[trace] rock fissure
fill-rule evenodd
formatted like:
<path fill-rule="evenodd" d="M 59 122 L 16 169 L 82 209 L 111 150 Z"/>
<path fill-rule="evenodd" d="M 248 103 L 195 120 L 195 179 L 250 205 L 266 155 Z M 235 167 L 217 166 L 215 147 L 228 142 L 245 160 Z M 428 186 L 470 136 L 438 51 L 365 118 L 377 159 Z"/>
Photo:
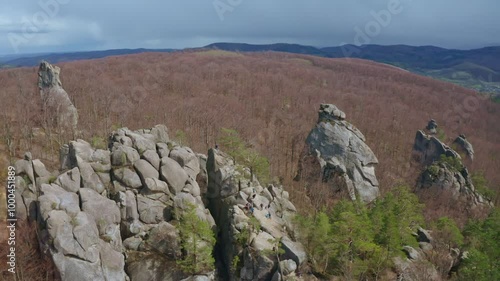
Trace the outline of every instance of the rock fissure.
<path fill-rule="evenodd" d="M 208 207 L 218 227 L 216 254 L 224 280 L 271 280 L 277 271 L 278 260 L 272 250 L 281 247 L 279 242 L 286 238 L 289 246 L 282 258 L 291 260 L 297 268 L 305 263 L 305 253 L 300 243 L 293 241 L 286 230 L 294 231 L 289 219 L 295 213 L 295 208 L 288 199 L 288 193 L 280 187 L 269 185 L 266 189 L 255 179 L 250 181 L 250 172 L 249 168 L 236 165 L 227 155 L 220 151 L 212 149 L 208 152 L 207 166 L 208 184 Z M 288 276 L 293 276 L 296 272 L 290 272 Z"/>

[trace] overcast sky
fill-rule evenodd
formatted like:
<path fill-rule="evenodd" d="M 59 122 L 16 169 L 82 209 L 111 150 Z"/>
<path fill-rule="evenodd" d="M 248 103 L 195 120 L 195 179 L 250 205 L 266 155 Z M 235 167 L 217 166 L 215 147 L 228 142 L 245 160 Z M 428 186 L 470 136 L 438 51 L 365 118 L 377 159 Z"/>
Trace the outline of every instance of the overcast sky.
<path fill-rule="evenodd" d="M 197 47 L 216 42 L 274 43 L 279 42 L 304 44 L 315 46 L 335 46 L 347 43 L 429 45 L 465 49 L 500 44 L 500 0 L 300 0 L 123 0 L 0 0 L 0 54 L 94 50 L 121 48 L 174 48 Z"/>

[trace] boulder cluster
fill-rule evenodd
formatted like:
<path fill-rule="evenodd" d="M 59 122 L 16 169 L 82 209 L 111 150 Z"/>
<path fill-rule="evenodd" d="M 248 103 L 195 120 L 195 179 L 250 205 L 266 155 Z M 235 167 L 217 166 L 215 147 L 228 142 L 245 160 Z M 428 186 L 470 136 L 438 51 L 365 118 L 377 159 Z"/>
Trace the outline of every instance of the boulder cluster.
<path fill-rule="evenodd" d="M 306 146 L 302 154 L 297 179 L 302 177 L 306 170 L 313 170 L 313 173 L 320 175 L 323 182 L 331 183 L 333 188 L 339 188 L 334 186 L 339 178 L 346 188 L 351 199 L 355 200 L 359 197 L 362 201 L 367 203 L 376 199 L 379 194 L 379 184 L 375 172 L 375 167 L 378 163 L 377 158 L 365 142 L 365 137 L 357 128 L 345 120 L 346 114 L 340 110 L 335 105 L 329 104 L 322 104 L 318 112 L 319 116 L 317 123 L 308 136 L 306 142 Z"/>
<path fill-rule="evenodd" d="M 218 275 L 232 276 L 232 280 L 269 280 L 275 275 L 293 277 L 305 260 L 305 253 L 301 245 L 293 240 L 293 228 L 291 218 L 296 209 L 288 199 L 288 193 L 281 188 L 271 185 L 265 188 L 255 179 L 249 180 L 249 168 L 237 166 L 222 152 L 211 150 L 208 157 L 194 152 L 188 147 L 181 146 L 170 140 L 166 126 L 159 125 L 152 128 L 133 131 L 126 128 L 119 129 L 110 135 L 107 149 L 96 149 L 84 140 L 73 141 L 61 148 L 61 171 L 49 172 L 41 161 L 32 158 L 29 153 L 15 163 L 17 174 L 17 215 L 19 219 L 28 219 L 39 223 L 41 248 L 52 257 L 62 280 L 215 280 Z M 200 220 L 206 221 L 217 235 L 216 257 L 223 257 L 215 271 L 192 276 L 181 271 L 176 263 L 183 253 L 179 232 L 180 216 L 194 206 Z M 248 223 L 253 218 L 258 224 Z M 276 255 L 283 248 L 284 254 Z"/>

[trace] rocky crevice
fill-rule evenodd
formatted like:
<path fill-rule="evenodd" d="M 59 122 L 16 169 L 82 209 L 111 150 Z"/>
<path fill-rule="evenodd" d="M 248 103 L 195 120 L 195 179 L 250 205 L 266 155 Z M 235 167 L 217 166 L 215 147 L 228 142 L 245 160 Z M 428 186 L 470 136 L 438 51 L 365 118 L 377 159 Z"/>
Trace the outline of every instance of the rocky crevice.
<path fill-rule="evenodd" d="M 220 258 L 221 271 L 225 273 L 219 275 L 226 280 L 275 280 L 281 273 L 279 260 L 286 261 L 289 270 L 285 274 L 293 280 L 297 270 L 306 260 L 305 252 L 301 244 L 293 240 L 294 229 L 291 220 L 296 210 L 288 199 L 288 193 L 281 188 L 271 185 L 264 189 L 256 179 L 250 179 L 250 169 L 233 164 L 231 158 L 220 151 L 212 149 L 208 152 L 207 168 L 208 180 L 207 196 L 209 209 L 218 227 L 218 247 L 216 255 Z M 285 254 L 277 254 L 280 247 Z"/>

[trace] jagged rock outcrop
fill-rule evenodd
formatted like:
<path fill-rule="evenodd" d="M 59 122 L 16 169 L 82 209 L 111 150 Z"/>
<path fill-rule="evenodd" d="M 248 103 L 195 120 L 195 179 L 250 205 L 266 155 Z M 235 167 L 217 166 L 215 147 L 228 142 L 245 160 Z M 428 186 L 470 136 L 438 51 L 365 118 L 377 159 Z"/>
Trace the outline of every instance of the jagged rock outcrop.
<path fill-rule="evenodd" d="M 421 175 L 417 184 L 418 191 L 429 189 L 435 191 L 444 191 L 449 192 L 453 195 L 454 199 L 465 199 L 468 208 L 479 206 L 490 206 L 492 203 L 476 191 L 467 168 L 463 165 L 461 156 L 454 150 L 435 137 L 426 134 L 422 131 L 418 131 L 416 135 L 413 151 L 414 158 L 426 168 Z M 465 138 L 458 138 L 465 140 Z"/>
<path fill-rule="evenodd" d="M 472 160 L 474 159 L 474 150 L 472 144 L 467 140 L 465 135 L 463 134 L 462 134 L 458 136 L 453 143 L 456 147 L 456 148 L 460 150 Z"/>
<path fill-rule="evenodd" d="M 38 83 L 43 105 L 43 109 L 46 115 L 48 124 L 61 129 L 75 132 L 77 127 L 78 117 L 77 110 L 71 101 L 66 91 L 62 87 L 62 83 L 59 77 L 60 73 L 60 68 L 52 65 L 45 61 L 42 61 L 39 66 L 38 75 L 39 76 Z"/>
<path fill-rule="evenodd" d="M 29 219 L 39 223 L 41 248 L 52 257 L 62 280 L 163 280 L 226 280 L 225 275 L 234 280 L 271 280 L 277 273 L 288 280 L 297 280 L 296 271 L 306 262 L 306 255 L 302 245 L 294 240 L 293 216 L 296 211 L 283 188 L 271 185 L 264 189 L 257 180 L 249 181 L 250 169 L 236 165 L 222 152 L 210 150 L 208 156 L 194 153 L 190 148 L 180 146 L 170 140 L 166 126 L 159 125 L 149 129 L 133 131 L 126 128 L 118 129 L 110 135 L 108 149 L 96 149 L 86 141 L 78 139 L 62 147 L 60 157 L 62 170 L 50 173 L 44 164 L 27 153 L 24 158 L 16 162 L 17 178 L 17 214 L 19 219 Z M 219 235 L 216 251 L 219 266 L 217 272 L 206 272 L 192 276 L 182 272 L 176 262 L 183 254 L 179 229 L 181 215 L 193 208 L 200 219 L 206 221 Z"/>
<path fill-rule="evenodd" d="M 225 265 L 224 280 L 271 280 L 280 267 L 282 276 L 290 279 L 285 280 L 295 280 L 295 270 L 305 264 L 306 256 L 303 246 L 294 240 L 294 228 L 291 222 L 296 209 L 288 199 L 288 193 L 280 187 L 272 185 L 263 188 L 257 180 L 250 180 L 250 170 L 234 164 L 230 157 L 215 149 L 210 149 L 207 161 L 208 184 L 207 197 L 210 209 L 219 228 L 219 241 L 225 241 L 217 250 Z M 281 248 L 284 252 L 282 255 L 277 255 Z M 282 259 L 285 263 L 279 261 L 278 256 Z"/>
<path fill-rule="evenodd" d="M 416 134 L 413 150 L 414 158 L 422 164 L 427 165 L 431 164 L 435 161 L 440 159 L 441 155 L 446 155 L 444 156 L 451 157 L 461 159 L 460 155 L 455 151 L 436 137 L 431 135 L 427 135 L 426 133 L 419 129 Z"/>
<path fill-rule="evenodd" d="M 379 194 L 379 184 L 375 174 L 375 167 L 379 162 L 370 148 L 366 145 L 364 135 L 356 128 L 351 124 L 344 120 L 347 116 L 333 104 L 321 104 L 319 112 L 319 118 L 316 125 L 309 134 L 306 141 L 306 145 L 299 164 L 299 171 L 296 179 L 304 178 L 306 174 L 312 174 L 322 178 L 322 181 L 335 185 L 337 179 L 341 180 L 347 189 L 349 196 L 354 200 L 358 197 L 365 202 L 372 202 Z"/>
<path fill-rule="evenodd" d="M 465 198 L 467 203 L 472 203 L 471 207 L 479 205 L 490 205 L 491 202 L 478 193 L 476 191 L 466 167 L 462 167 L 460 170 L 445 162 L 437 161 L 429 167 L 428 166 L 421 176 L 419 181 L 418 188 L 423 189 L 427 189 L 441 191 L 449 191 L 455 199 Z"/>
<path fill-rule="evenodd" d="M 109 139 L 109 150 L 96 149 L 83 140 L 72 141 L 61 149 L 60 161 L 64 170 L 51 174 L 39 160 L 33 160 L 29 152 L 24 159 L 16 161 L 18 189 L 18 218 L 23 219 L 29 218 L 40 223 L 42 248 L 51 255 L 62 280 L 179 280 L 190 277 L 179 270 L 175 261 L 181 254 L 178 228 L 178 218 L 191 204 L 195 205 L 197 215 L 214 227 L 215 223 L 209 211 L 204 205 L 196 178 L 201 169 L 197 156 L 191 149 L 179 146 L 169 140 L 167 127 L 159 125 L 151 129 L 134 131 L 123 128 L 113 132 Z M 214 280 L 214 273 L 208 272 L 191 280 Z"/>

